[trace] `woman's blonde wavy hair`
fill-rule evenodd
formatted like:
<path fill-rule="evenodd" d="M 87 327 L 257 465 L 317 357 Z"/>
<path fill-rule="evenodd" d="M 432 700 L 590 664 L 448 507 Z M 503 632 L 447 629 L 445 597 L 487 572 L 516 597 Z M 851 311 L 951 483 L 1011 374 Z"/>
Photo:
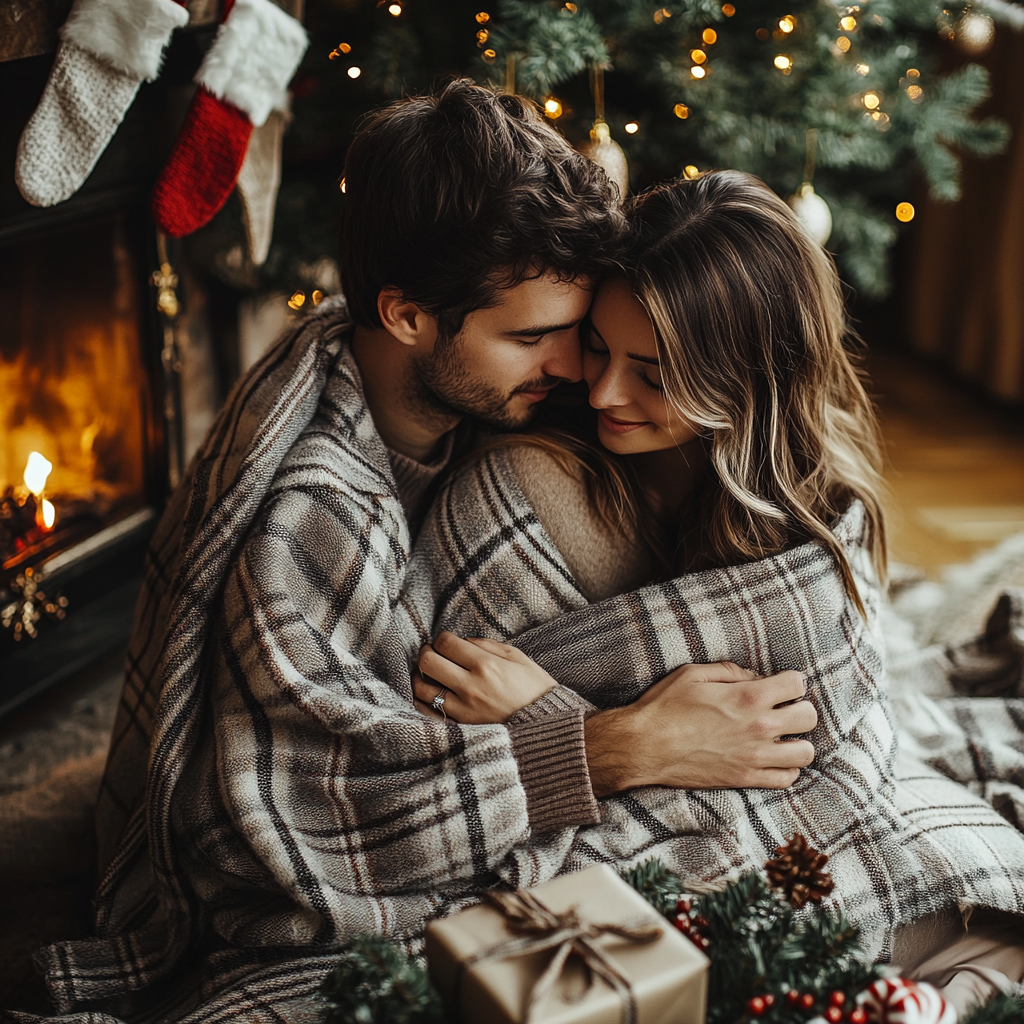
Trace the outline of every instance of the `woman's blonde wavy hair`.
<path fill-rule="evenodd" d="M 854 499 L 866 507 L 868 548 L 880 579 L 886 574 L 886 550 L 878 427 L 853 349 L 860 344 L 847 322 L 839 279 L 831 257 L 803 231 L 790 208 L 756 177 L 731 170 L 656 186 L 631 203 L 632 238 L 624 270 L 654 325 L 666 401 L 700 430 L 714 478 L 702 488 L 692 539 L 664 558 L 669 569 L 690 571 L 758 560 L 815 538 L 833 553 L 850 599 L 864 612 L 848 560 L 830 528 Z M 643 502 L 625 462 L 585 449 L 578 441 L 550 436 L 544 447 L 558 449 L 583 469 L 599 513 L 609 521 L 627 519 L 645 537 Z"/>

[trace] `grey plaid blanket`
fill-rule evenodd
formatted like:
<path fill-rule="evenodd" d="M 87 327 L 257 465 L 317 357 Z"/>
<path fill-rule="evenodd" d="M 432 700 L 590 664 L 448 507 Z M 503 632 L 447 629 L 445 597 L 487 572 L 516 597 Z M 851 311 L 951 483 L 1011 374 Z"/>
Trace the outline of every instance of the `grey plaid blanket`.
<path fill-rule="evenodd" d="M 383 445 L 373 427 L 345 340 L 350 327 L 342 309 L 326 304 L 270 352 L 237 387 L 161 523 L 150 553 L 98 817 L 106 874 L 97 896 L 98 939 L 49 947 L 39 958 L 58 1008 L 78 1024 L 116 1021 L 314 1020 L 314 991 L 351 936 L 371 928 L 415 943 L 426 919 L 463 905 L 489 884 L 531 884 L 601 859 L 625 866 L 654 853 L 700 882 L 761 861 L 781 838 L 798 830 L 833 857 L 838 903 L 866 927 L 882 953 L 893 926 L 956 900 L 1024 911 L 1024 840 L 979 798 L 922 810 L 894 777 L 895 735 L 883 695 L 880 641 L 849 606 L 827 555 L 812 544 L 763 563 L 689 577 L 588 607 L 509 473 L 494 456 L 447 491 L 411 562 L 408 532 Z M 679 663 L 730 658 L 760 670 L 797 668 L 809 673 L 821 716 L 815 767 L 786 793 L 637 791 L 606 801 L 600 826 L 532 838 L 507 730 L 501 726 L 462 727 L 423 718 L 411 706 L 409 661 L 433 623 L 509 637 L 599 707 L 629 701 Z M 854 506 L 836 529 L 861 572 L 869 607 L 878 603 L 859 544 L 861 515 Z"/>

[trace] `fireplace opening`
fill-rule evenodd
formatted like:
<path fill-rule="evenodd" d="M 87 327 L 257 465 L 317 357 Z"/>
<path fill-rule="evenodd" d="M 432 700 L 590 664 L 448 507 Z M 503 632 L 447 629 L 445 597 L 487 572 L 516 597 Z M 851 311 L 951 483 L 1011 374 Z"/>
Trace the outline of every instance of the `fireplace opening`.
<path fill-rule="evenodd" d="M 145 506 L 149 387 L 140 335 L 143 282 L 139 275 L 140 257 L 122 211 L 102 219 L 0 250 L 0 303 L 6 321 L 0 334 L 0 565 L 5 572 L 28 565 L 79 542 Z"/>

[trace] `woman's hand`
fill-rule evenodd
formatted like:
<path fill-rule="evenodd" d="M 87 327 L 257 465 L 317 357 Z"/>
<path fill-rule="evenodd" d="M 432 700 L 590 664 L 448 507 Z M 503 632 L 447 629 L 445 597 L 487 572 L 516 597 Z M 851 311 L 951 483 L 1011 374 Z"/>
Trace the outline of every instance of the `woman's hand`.
<path fill-rule="evenodd" d="M 417 709 L 428 715 L 444 717 L 430 705 L 444 686 L 444 715 L 460 724 L 484 724 L 503 723 L 514 714 L 556 687 L 558 683 L 531 659 L 513 646 L 488 639 L 471 638 L 463 639 L 449 632 L 442 632 L 433 642 L 422 648 L 413 681 Z"/>

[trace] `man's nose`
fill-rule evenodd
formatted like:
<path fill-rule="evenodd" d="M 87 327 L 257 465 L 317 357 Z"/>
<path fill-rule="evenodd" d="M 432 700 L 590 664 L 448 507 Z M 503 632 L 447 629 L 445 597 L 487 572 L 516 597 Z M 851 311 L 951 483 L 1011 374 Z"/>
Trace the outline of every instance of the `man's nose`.
<path fill-rule="evenodd" d="M 578 335 L 574 332 L 558 340 L 556 345 L 549 351 L 542 367 L 542 372 L 547 376 L 561 379 L 571 382 L 576 382 L 582 379 L 582 362 L 581 345 Z"/>

